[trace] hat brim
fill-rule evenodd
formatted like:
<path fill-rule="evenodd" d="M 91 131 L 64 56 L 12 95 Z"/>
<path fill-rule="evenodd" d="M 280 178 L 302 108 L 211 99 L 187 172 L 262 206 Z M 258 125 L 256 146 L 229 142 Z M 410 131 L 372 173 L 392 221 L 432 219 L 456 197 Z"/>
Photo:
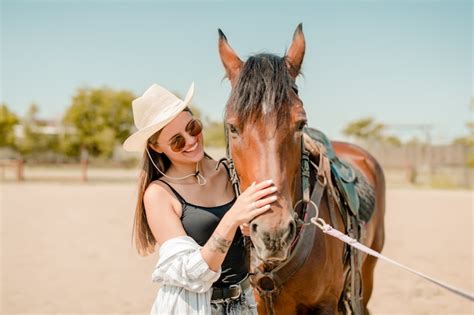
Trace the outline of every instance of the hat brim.
<path fill-rule="evenodd" d="M 189 104 L 193 96 L 194 92 L 194 83 L 192 83 L 187 93 L 184 101 L 176 107 L 174 111 L 169 116 L 166 120 L 160 122 L 146 127 L 137 131 L 131 135 L 124 141 L 123 146 L 123 150 L 130 152 L 142 152 L 145 150 L 148 139 L 155 133 L 163 128 L 170 122 L 178 116 Z"/>

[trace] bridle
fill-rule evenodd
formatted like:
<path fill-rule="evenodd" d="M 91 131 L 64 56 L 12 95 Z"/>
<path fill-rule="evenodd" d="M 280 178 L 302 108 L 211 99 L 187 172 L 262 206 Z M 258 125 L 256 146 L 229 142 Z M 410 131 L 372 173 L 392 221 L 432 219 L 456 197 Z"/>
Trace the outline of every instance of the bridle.
<path fill-rule="evenodd" d="M 265 302 L 266 308 L 268 314 L 274 314 L 274 298 L 279 292 L 282 286 L 305 262 L 313 246 L 316 230 L 316 226 L 310 223 L 310 219 L 319 215 L 319 206 L 327 184 L 327 174 L 326 172 L 329 168 L 329 159 L 320 151 L 318 165 L 311 161 L 309 152 L 305 149 L 303 135 L 301 135 L 301 179 L 302 199 L 297 201 L 293 206 L 293 213 L 295 220 L 298 224 L 299 228 L 291 249 L 290 256 L 284 263 L 280 264 L 272 270 L 267 272 L 262 271 L 257 268 L 250 273 L 251 282 Z M 227 128 L 225 128 L 226 148 L 226 156 L 218 161 L 217 168 L 221 163 L 226 166 L 236 196 L 241 194 L 239 177 L 232 157 Z M 244 236 L 245 248 L 252 250 L 251 242 L 250 237 Z M 311 188 L 311 166 L 313 167 L 316 177 L 313 181 L 313 185 Z M 301 214 L 297 214 L 296 207 L 302 204 Z"/>

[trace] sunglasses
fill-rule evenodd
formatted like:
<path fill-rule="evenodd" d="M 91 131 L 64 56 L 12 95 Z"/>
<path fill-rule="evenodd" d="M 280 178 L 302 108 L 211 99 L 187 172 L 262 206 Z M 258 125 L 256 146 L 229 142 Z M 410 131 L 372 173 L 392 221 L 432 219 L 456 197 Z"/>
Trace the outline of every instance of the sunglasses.
<path fill-rule="evenodd" d="M 171 150 L 175 152 L 179 152 L 183 150 L 186 144 L 186 140 L 184 136 L 180 133 L 179 133 L 170 138 L 168 145 L 169 145 Z M 186 134 L 187 132 L 190 136 L 195 137 L 202 133 L 202 122 L 198 119 L 191 119 L 193 120 L 189 121 L 185 128 Z"/>

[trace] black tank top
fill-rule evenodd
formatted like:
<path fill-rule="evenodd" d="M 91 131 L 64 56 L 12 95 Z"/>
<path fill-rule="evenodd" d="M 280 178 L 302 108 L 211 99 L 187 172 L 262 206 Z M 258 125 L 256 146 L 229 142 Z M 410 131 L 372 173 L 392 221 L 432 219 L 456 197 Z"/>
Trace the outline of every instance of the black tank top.
<path fill-rule="evenodd" d="M 182 205 L 182 214 L 181 218 L 182 224 L 188 236 L 192 237 L 200 246 L 204 246 L 211 236 L 220 221 L 224 215 L 232 206 L 235 202 L 236 198 L 226 204 L 215 207 L 208 207 L 200 206 L 189 203 L 168 183 L 160 179 L 160 181 L 166 184 L 176 196 Z M 244 238 L 240 230 L 238 229 L 221 267 L 222 271 L 221 275 L 217 281 L 212 285 L 216 287 L 227 287 L 230 285 L 238 283 L 246 277 L 248 272 L 246 267 L 245 258 L 245 253 Z"/>

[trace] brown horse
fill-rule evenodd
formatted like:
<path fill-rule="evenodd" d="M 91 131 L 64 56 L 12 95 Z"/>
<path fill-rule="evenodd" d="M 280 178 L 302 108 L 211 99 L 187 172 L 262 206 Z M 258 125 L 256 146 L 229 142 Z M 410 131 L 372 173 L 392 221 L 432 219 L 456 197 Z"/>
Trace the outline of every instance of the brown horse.
<path fill-rule="evenodd" d="M 250 224 L 251 238 L 254 247 L 251 269 L 270 272 L 288 261 L 300 227 L 295 217 L 295 206 L 302 197 L 301 170 L 303 147 L 302 143 L 303 131 L 307 122 L 302 100 L 299 98 L 295 80 L 299 74 L 305 51 L 305 40 L 300 23 L 295 32 L 291 46 L 284 57 L 267 54 L 258 54 L 250 57 L 244 63 L 230 46 L 224 34 L 219 30 L 219 53 L 232 87 L 231 94 L 226 107 L 226 133 L 228 137 L 228 149 L 236 169 L 236 176 L 243 190 L 255 181 L 272 179 L 278 189 L 277 200 L 268 212 L 254 219 Z M 265 299 L 261 291 L 256 291 L 259 314 L 336 314 L 342 311 L 340 301 L 343 293 L 347 266 L 343 261 L 345 247 L 342 242 L 324 234 L 313 225 L 307 226 L 316 230 L 311 241 L 312 245 L 302 263 L 271 295 L 271 300 Z M 369 221 L 363 224 L 362 242 L 378 252 L 382 249 L 384 241 L 385 182 L 382 168 L 369 153 L 354 145 L 341 142 L 332 142 L 334 150 L 339 158 L 348 162 L 373 190 L 374 211 Z M 361 259 L 362 297 L 361 312 L 368 313 L 367 306 L 373 288 L 373 275 L 376 259 L 363 255 Z M 344 229 L 346 221 L 338 210 L 337 216 L 331 220 L 329 203 L 330 197 L 321 198 L 319 217 Z"/>

